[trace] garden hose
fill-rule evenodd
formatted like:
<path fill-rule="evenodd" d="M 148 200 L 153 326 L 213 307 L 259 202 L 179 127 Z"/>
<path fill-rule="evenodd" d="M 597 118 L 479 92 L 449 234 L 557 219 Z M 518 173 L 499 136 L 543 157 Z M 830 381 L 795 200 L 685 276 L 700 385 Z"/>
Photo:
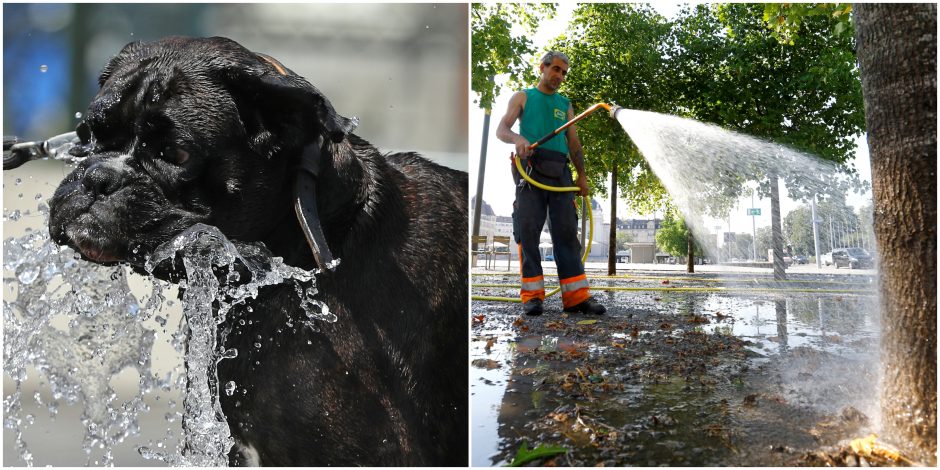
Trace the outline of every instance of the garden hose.
<path fill-rule="evenodd" d="M 529 146 L 530 151 L 543 144 L 575 123 L 586 117 L 599 109 L 604 108 L 609 112 L 611 118 L 615 118 L 616 114 L 621 108 L 617 105 L 612 106 L 605 103 L 596 103 L 563 125 Z M 577 186 L 560 187 L 547 185 L 534 180 L 525 171 L 519 159 L 513 153 L 510 157 L 513 161 L 520 175 L 530 184 L 543 190 L 555 192 L 580 192 L 581 188 Z M 583 265 L 590 253 L 593 239 L 593 219 L 592 206 L 587 196 L 582 196 L 582 210 L 586 212 L 589 228 L 588 242 L 581 259 Z M 498 301 L 507 302 L 521 302 L 521 298 L 481 296 L 470 296 L 474 300 Z M 545 294 L 545 298 L 557 294 L 561 290 L 560 286 Z"/>

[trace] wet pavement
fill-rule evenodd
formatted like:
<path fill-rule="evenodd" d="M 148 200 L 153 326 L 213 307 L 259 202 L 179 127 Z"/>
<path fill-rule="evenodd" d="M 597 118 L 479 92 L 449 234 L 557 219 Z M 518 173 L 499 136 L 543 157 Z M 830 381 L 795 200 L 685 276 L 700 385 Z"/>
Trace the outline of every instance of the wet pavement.
<path fill-rule="evenodd" d="M 510 463 L 521 446 L 563 446 L 565 453 L 535 461 L 530 465 L 615 466 L 769 466 L 805 464 L 807 454 L 874 431 L 871 423 L 876 423 L 879 334 L 874 278 L 869 273 L 794 273 L 783 283 L 762 272 L 723 272 L 693 273 L 634 270 L 623 276 L 609 277 L 588 271 L 595 297 L 609 308 L 606 316 L 563 315 L 558 296 L 547 299 L 543 316 L 525 317 L 518 303 L 473 300 L 471 342 L 472 466 L 501 466 Z M 474 296 L 517 297 L 517 274 L 490 271 L 472 276 Z"/>

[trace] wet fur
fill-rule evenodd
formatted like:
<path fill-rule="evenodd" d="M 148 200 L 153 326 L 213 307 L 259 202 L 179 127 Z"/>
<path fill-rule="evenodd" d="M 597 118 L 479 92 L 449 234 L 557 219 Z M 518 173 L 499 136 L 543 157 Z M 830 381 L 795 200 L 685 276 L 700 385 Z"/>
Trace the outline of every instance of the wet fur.
<path fill-rule="evenodd" d="M 237 243 L 263 242 L 272 254 L 295 266 L 311 269 L 315 263 L 292 210 L 290 191 L 302 146 L 320 134 L 328 141 L 317 189 L 319 214 L 330 249 L 341 262 L 334 272 L 317 277 L 319 296 L 339 319 L 333 323 L 317 322 L 318 332 L 302 326 L 303 315 L 293 286 L 266 287 L 259 298 L 231 311 L 224 326 L 226 347 L 238 349 L 238 357 L 219 362 L 219 383 L 236 382 L 235 394 L 219 396 L 237 446 L 230 455 L 232 464 L 410 466 L 467 464 L 467 175 L 408 153 L 385 155 L 350 131 L 350 123 L 334 113 L 326 98 L 293 72 L 282 75 L 274 65 L 229 40 L 170 38 L 154 43 L 135 43 L 126 47 L 102 72 L 101 88 L 81 126 L 92 138 L 82 150 L 88 158 L 66 177 L 50 203 L 50 232 L 59 243 L 77 246 L 83 236 L 105 253 L 119 254 L 137 266 L 145 253 L 197 222 L 215 225 Z M 187 148 L 191 157 L 182 165 L 173 164 L 141 147 L 151 108 L 154 121 L 171 121 L 152 145 Z M 106 165 L 118 157 L 124 163 L 113 173 Z"/>

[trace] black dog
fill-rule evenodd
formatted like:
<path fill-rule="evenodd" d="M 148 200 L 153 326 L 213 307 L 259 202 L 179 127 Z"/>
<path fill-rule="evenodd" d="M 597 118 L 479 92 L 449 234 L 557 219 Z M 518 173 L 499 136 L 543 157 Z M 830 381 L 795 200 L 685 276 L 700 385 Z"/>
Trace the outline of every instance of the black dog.
<path fill-rule="evenodd" d="M 267 288 L 258 300 L 230 313 L 226 346 L 239 350 L 238 357 L 219 362 L 219 382 L 235 381 L 240 391 L 219 397 L 237 445 L 230 457 L 232 464 L 307 465 L 467 465 L 467 174 L 434 164 L 412 153 L 385 155 L 351 132 L 356 122 L 339 115 L 317 89 L 269 56 L 253 53 L 228 38 L 168 38 L 153 43 L 132 42 L 107 64 L 99 79 L 100 89 L 76 131 L 82 142 L 71 153 L 85 158 L 63 182 L 50 202 L 50 231 L 56 243 L 67 244 L 99 264 L 124 261 L 138 266 L 149 252 L 197 222 L 217 226 L 230 240 L 262 243 L 288 264 L 308 269 L 328 266 L 335 255 L 341 264 L 317 276 L 319 295 L 339 320 L 318 324 L 319 331 L 284 327 L 303 315 L 293 286 Z M 266 340 L 262 349 L 252 347 L 258 336 Z M 253 319 L 250 325 L 233 324 L 237 318 Z"/>

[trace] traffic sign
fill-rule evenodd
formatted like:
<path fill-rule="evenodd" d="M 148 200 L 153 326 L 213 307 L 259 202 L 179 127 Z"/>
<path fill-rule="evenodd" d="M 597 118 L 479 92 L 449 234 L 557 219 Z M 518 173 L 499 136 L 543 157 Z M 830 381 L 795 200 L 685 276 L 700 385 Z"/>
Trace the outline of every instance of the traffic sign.
<path fill-rule="evenodd" d="M 750 216 L 760 216 L 761 214 L 761 209 L 759 208 L 748 208 L 747 211 L 747 215 Z"/>

